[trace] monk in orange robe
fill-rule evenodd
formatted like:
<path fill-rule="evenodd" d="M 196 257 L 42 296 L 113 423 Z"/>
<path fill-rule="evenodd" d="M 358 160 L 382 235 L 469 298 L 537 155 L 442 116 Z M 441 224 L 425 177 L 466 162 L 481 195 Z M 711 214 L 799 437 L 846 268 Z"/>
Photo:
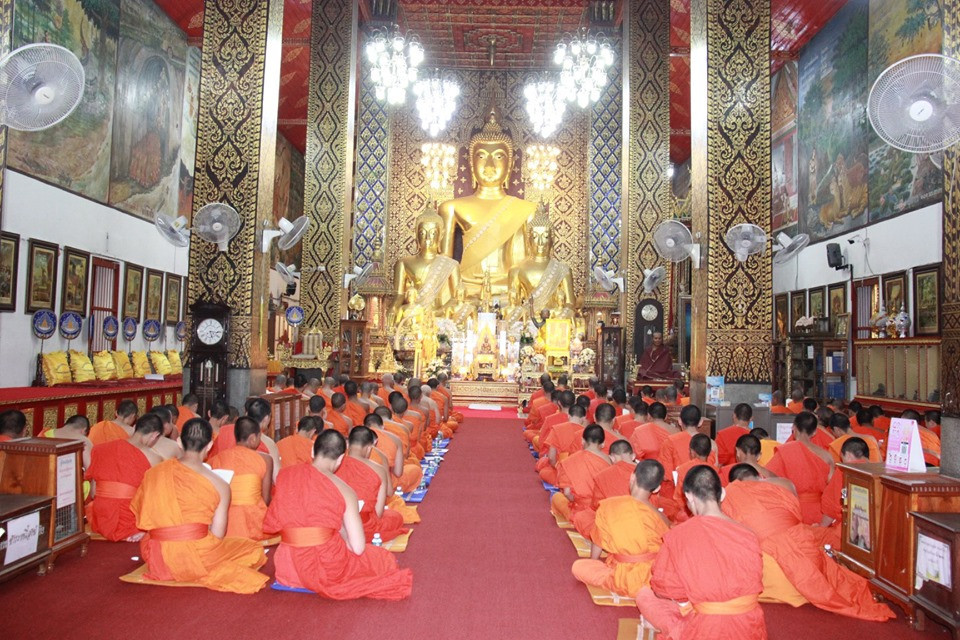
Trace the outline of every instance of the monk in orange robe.
<path fill-rule="evenodd" d="M 737 441 L 741 436 L 749 434 L 753 412 L 751 406 L 746 403 L 739 403 L 734 409 L 734 422 L 731 426 L 718 430 L 716 436 L 717 456 L 719 465 L 728 465 L 735 463 L 735 446 Z"/>
<path fill-rule="evenodd" d="M 797 441 L 779 445 L 767 468 L 775 474 L 791 481 L 796 488 L 803 515 L 803 521 L 807 524 L 821 523 L 822 518 L 821 504 L 822 493 L 834 471 L 834 463 L 829 453 L 813 444 L 811 439 L 817 428 L 817 417 L 809 412 L 802 412 L 794 417 L 793 434 Z"/>
<path fill-rule="evenodd" d="M 722 488 L 717 472 L 708 466 L 699 466 L 686 475 L 684 491 L 694 517 L 667 532 L 653 565 L 650 586 L 641 589 L 636 598 L 643 626 L 658 629 L 665 640 L 696 640 L 710 639 L 765 640 L 767 636 L 763 613 L 758 603 L 759 594 L 763 591 L 763 564 L 759 541 L 753 532 L 723 514 L 720 507 Z"/>
<path fill-rule="evenodd" d="M 84 447 L 82 455 L 82 465 L 84 469 L 89 469 L 91 462 L 91 454 L 93 446 L 89 438 L 90 424 L 88 419 L 83 415 L 77 414 L 68 418 L 60 428 L 48 429 L 42 432 L 39 437 L 66 439 L 79 441 L 83 443 Z"/>
<path fill-rule="evenodd" d="M 925 419 L 916 411 L 908 408 L 901 413 L 901 419 L 912 420 L 917 423 L 921 446 L 925 463 L 929 466 L 940 466 L 941 445 L 939 436 L 933 431 L 927 428 Z"/>
<path fill-rule="evenodd" d="M 690 440 L 699 433 L 702 415 L 700 409 L 694 405 L 689 405 L 681 409 L 679 423 L 682 429 L 679 433 L 672 434 L 662 443 L 658 459 L 664 467 L 665 473 L 661 494 L 671 498 L 675 495 L 675 484 L 673 480 L 673 473 L 679 465 L 690 460 Z M 714 449 L 709 459 L 710 464 L 714 464 L 716 459 L 716 453 Z"/>
<path fill-rule="evenodd" d="M 600 404 L 595 411 L 595 424 L 603 428 L 605 436 L 603 451 L 609 455 L 609 449 L 613 442 L 622 439 L 626 439 L 624 435 L 615 429 L 616 407 L 609 403 L 604 402 Z"/>
<path fill-rule="evenodd" d="M 760 541 L 762 551 L 774 559 L 788 580 L 805 599 L 819 608 L 851 617 L 881 622 L 896 616 L 886 605 L 874 601 L 866 580 L 833 561 L 817 543 L 809 528 L 802 524 L 800 505 L 795 494 L 782 486 L 770 481 L 763 481 L 750 465 L 739 465 L 730 473 L 734 481 L 727 487 L 722 507 L 725 514 L 743 524 L 756 534 Z"/>
<path fill-rule="evenodd" d="M 663 468 L 658 461 L 641 461 L 630 475 L 629 484 L 630 495 L 610 498 L 601 501 L 596 513 L 595 538 L 591 559 L 575 560 L 572 569 L 574 577 L 588 585 L 596 586 L 626 597 L 635 597 L 639 590 L 649 585 L 652 565 L 661 544 L 663 535 L 670 529 L 670 523 L 650 502 L 651 495 L 657 490 L 663 477 Z M 601 549 L 608 552 L 607 561 L 600 560 Z"/>
<path fill-rule="evenodd" d="M 594 387 L 594 391 L 595 397 L 591 401 L 587 411 L 587 418 L 589 424 L 595 422 L 595 413 L 600 404 L 607 402 L 607 394 L 606 389 L 603 384 L 598 382 Z"/>
<path fill-rule="evenodd" d="M 786 407 L 789 411 L 795 414 L 799 413 L 804 410 L 803 405 L 804 395 L 802 390 L 798 389 L 794 389 L 791 394 L 791 399 L 787 402 Z"/>
<path fill-rule="evenodd" d="M 667 413 L 666 405 L 656 402 L 648 406 L 648 421 L 640 423 L 629 437 L 631 444 L 638 459 L 654 459 L 658 458 L 663 444 L 670 435 L 678 432 L 676 425 L 671 424 L 666 421 Z"/>
<path fill-rule="evenodd" d="M 245 410 L 246 416 L 252 419 L 260 425 L 261 435 L 257 451 L 268 454 L 273 459 L 273 477 L 275 478 L 281 466 L 279 453 L 276 443 L 267 434 L 272 418 L 272 412 L 271 405 L 264 399 L 257 397 L 252 397 L 245 404 Z M 236 445 L 234 425 L 224 425 L 214 442 L 208 455 L 213 456 Z"/>
<path fill-rule="evenodd" d="M 261 434 L 259 425 L 251 418 L 240 417 L 234 427 L 237 445 L 209 458 L 208 463 L 212 468 L 233 471 L 233 476 L 230 481 L 230 504 L 226 536 L 232 538 L 246 538 L 258 541 L 269 538 L 263 531 L 263 521 L 271 495 L 273 473 L 272 460 L 268 454 L 257 451 L 260 441 Z"/>
<path fill-rule="evenodd" d="M 929 430 L 935 434 L 938 438 L 942 438 L 941 431 L 941 421 L 942 419 L 940 410 L 927 410 L 924 415 L 924 426 Z"/>
<path fill-rule="evenodd" d="M 534 391 L 531 395 L 527 403 L 528 415 L 533 404 L 533 403 L 539 399 L 549 395 L 545 389 L 547 383 L 552 383 L 549 373 L 542 373 L 539 378 L 540 388 Z"/>
<path fill-rule="evenodd" d="M 147 471 L 130 505 L 136 517 L 137 526 L 148 533 L 140 542 L 141 554 L 147 564 L 146 578 L 155 580 L 197 583 L 213 590 L 238 593 L 255 593 L 263 587 L 270 578 L 256 570 L 267 562 L 262 545 L 251 540 L 225 537 L 230 501 L 230 486 L 202 464 L 212 443 L 212 428 L 205 420 L 197 418 L 186 423 L 181 435 L 184 452 L 183 458 L 167 460 Z"/>
<path fill-rule="evenodd" d="M 193 393 L 189 393 L 183 396 L 181 405 L 178 408 L 178 413 L 175 420 L 177 432 L 179 433 L 186 421 L 193 418 L 198 417 L 197 411 L 199 407 L 199 397 Z"/>
<path fill-rule="evenodd" d="M 85 473 L 85 478 L 92 482 L 93 499 L 86 510 L 92 531 L 111 541 L 137 542 L 144 535 L 137 527 L 134 514 L 130 509 L 131 501 L 140 485 L 146 472 L 153 466 L 160 464 L 163 460 L 152 448 L 163 432 L 163 423 L 157 415 L 147 414 L 137 421 L 133 435 L 128 439 L 119 439 L 95 446 L 91 456 L 91 463 Z"/>
<path fill-rule="evenodd" d="M 777 476 L 760 463 L 760 456 L 762 452 L 762 443 L 757 437 L 751 434 L 747 434 L 739 438 L 736 443 L 735 450 L 735 463 L 722 467 L 719 472 L 722 484 L 725 486 L 730 483 L 729 473 L 736 464 L 748 464 L 754 468 L 762 478 L 772 478 Z"/>
<path fill-rule="evenodd" d="M 304 416 L 299 420 L 297 432 L 278 441 L 277 446 L 280 456 L 281 468 L 285 468 L 293 465 L 312 462 L 313 458 L 313 441 L 322 429 L 322 421 L 314 416 Z"/>
<path fill-rule="evenodd" d="M 590 425 L 583 431 L 583 450 L 576 453 L 559 463 L 557 471 L 558 479 L 557 486 L 562 490 L 551 497 L 551 508 L 554 513 L 562 516 L 571 521 L 578 511 L 589 508 L 592 503 L 592 495 L 596 475 L 611 465 L 610 458 L 602 451 L 604 435 L 603 429 L 596 425 Z"/>
<path fill-rule="evenodd" d="M 770 411 L 771 415 L 784 414 L 792 414 L 793 412 L 786 407 L 783 402 L 783 394 L 779 391 L 773 391 L 771 398 L 771 402 Z"/>
<path fill-rule="evenodd" d="M 452 394 L 443 384 L 439 377 L 429 379 L 427 384 L 433 389 L 433 394 L 434 398 L 441 406 L 443 410 L 443 419 L 445 424 L 452 432 L 456 432 L 462 419 L 462 415 L 454 411 Z"/>
<path fill-rule="evenodd" d="M 680 508 L 678 515 L 681 521 L 693 514 L 686 503 L 683 491 L 683 483 L 688 472 L 697 466 L 704 465 L 715 467 L 712 463 L 708 462 L 712 451 L 712 442 L 708 436 L 698 433 L 691 438 L 689 446 L 689 460 L 680 464 L 675 470 L 676 476 L 675 482 L 676 486 L 673 499 Z"/>
<path fill-rule="evenodd" d="M 400 438 L 384 429 L 383 418 L 376 412 L 365 417 L 364 425 L 374 431 L 377 437 L 376 448 L 383 452 L 390 464 L 388 468 L 393 478 L 392 486 L 399 486 L 404 493 L 409 493 L 418 487 L 423 477 L 422 467 L 418 464 L 404 461 L 403 443 Z"/>
<path fill-rule="evenodd" d="M 535 466 L 542 481 L 553 485 L 557 485 L 557 465 L 562 461 L 582 449 L 582 437 L 583 431 L 586 426 L 585 410 L 582 406 L 574 405 L 567 415 L 568 421 L 552 428 L 545 442 L 541 443 L 547 448 L 546 454 L 542 453 Z"/>
<path fill-rule="evenodd" d="M 358 386 L 356 382 L 349 380 L 344 384 L 345 396 L 346 401 L 343 410 L 344 414 L 349 416 L 352 425 L 362 425 L 364 418 L 368 413 L 365 407 L 360 404 L 357 399 L 358 391 Z"/>
<path fill-rule="evenodd" d="M 25 414 L 18 410 L 12 409 L 0 413 L 0 442 L 7 442 L 23 438 L 27 436 L 27 422 Z"/>
<path fill-rule="evenodd" d="M 432 437 L 426 430 L 426 424 L 422 414 L 411 410 L 408 402 L 403 395 L 395 392 L 390 395 L 390 403 L 385 407 L 379 408 L 375 411 L 383 420 L 386 429 L 404 441 L 404 456 L 412 447 L 413 451 L 412 463 L 418 461 L 428 450 L 432 449 L 431 442 Z"/>
<path fill-rule="evenodd" d="M 611 444 L 609 454 L 612 464 L 595 475 L 590 507 L 579 510 L 572 518 L 572 522 L 576 530 L 586 538 L 594 540 L 595 545 L 600 543 L 594 538 L 596 513 L 601 501 L 607 498 L 621 496 L 629 494 L 629 478 L 634 471 L 636 465 L 632 448 L 628 441 L 620 439 Z"/>
<path fill-rule="evenodd" d="M 342 435 L 346 437 L 350 430 L 354 425 L 352 418 L 346 411 L 346 397 L 343 393 L 335 392 L 331 400 L 331 408 L 326 415 L 326 419 L 333 424 L 333 428 Z"/>
<path fill-rule="evenodd" d="M 829 545 L 833 548 L 839 549 L 841 544 L 842 498 L 845 483 L 843 470 L 838 466 L 824 489 L 821 499 L 822 520 L 819 524 L 811 526 L 811 530 L 815 537 L 819 546 Z M 845 440 L 841 450 L 841 463 L 846 464 L 864 464 L 869 462 L 869 448 L 865 440 L 857 435 Z"/>
<path fill-rule="evenodd" d="M 544 408 L 553 404 L 556 388 L 552 382 L 548 381 L 542 387 L 544 395 L 536 399 L 532 399 L 528 405 L 529 409 L 528 416 L 525 421 L 525 429 L 539 430 L 543 419 L 542 411 L 546 410 L 550 413 L 554 412 Z"/>
<path fill-rule="evenodd" d="M 268 510 L 265 527 L 269 532 L 281 534 L 281 542 L 275 557 L 277 582 L 289 587 L 309 589 L 324 597 L 336 600 L 345 600 L 365 597 L 388 600 L 402 600 L 411 594 L 413 576 L 409 569 L 399 569 L 395 555 L 384 549 L 366 545 L 363 525 L 356 494 L 346 483 L 335 475 L 345 456 L 346 442 L 340 434 L 331 430 L 326 430 L 319 435 L 315 444 L 316 457 L 311 465 L 299 465 L 282 470 L 278 479 L 275 496 Z"/>
<path fill-rule="evenodd" d="M 133 427 L 137 420 L 139 410 L 136 403 L 131 400 L 123 400 L 117 406 L 115 419 L 111 420 L 106 420 L 96 423 L 91 429 L 89 437 L 94 446 L 117 439 L 128 439 L 133 432 Z"/>
<path fill-rule="evenodd" d="M 423 384 L 418 387 L 411 387 L 411 401 L 417 404 L 413 407 L 419 410 L 426 417 L 425 425 L 434 437 L 441 436 L 444 438 L 451 438 L 453 434 L 453 430 L 444 423 L 439 405 L 432 397 L 432 390 L 429 385 Z M 414 396 L 419 396 L 419 400 Z"/>
<path fill-rule="evenodd" d="M 569 414 L 571 407 L 576 404 L 576 399 L 572 391 L 567 390 L 557 393 L 558 411 L 549 415 L 544 419 L 541 427 L 538 432 L 534 435 L 532 443 L 541 456 L 545 454 L 548 449 L 546 442 L 554 428 L 558 425 L 563 424 L 569 421 Z"/>
<path fill-rule="evenodd" d="M 842 458 L 841 450 L 845 442 L 851 438 L 858 436 L 851 428 L 849 418 L 845 415 L 836 412 L 830 419 L 830 427 L 835 438 L 829 445 L 827 450 L 833 458 L 835 462 L 840 462 Z M 875 438 L 869 435 L 858 435 L 868 445 L 869 451 L 869 462 L 882 462 L 879 445 Z"/>
<path fill-rule="evenodd" d="M 355 491 L 358 499 L 363 503 L 360 509 L 360 515 L 367 543 L 372 541 L 375 534 L 379 534 L 382 541 L 386 542 L 406 533 L 402 514 L 385 508 L 389 483 L 389 479 L 386 469 L 370 460 L 370 454 L 374 447 L 376 438 L 372 429 L 362 426 L 352 428 L 348 444 L 347 454 L 335 474 Z"/>

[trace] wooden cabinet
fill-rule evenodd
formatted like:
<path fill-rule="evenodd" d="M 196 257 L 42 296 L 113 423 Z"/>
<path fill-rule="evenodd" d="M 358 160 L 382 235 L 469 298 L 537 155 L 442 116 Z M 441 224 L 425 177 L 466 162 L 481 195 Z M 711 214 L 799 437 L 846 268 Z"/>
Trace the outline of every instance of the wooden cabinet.
<path fill-rule="evenodd" d="M 38 565 L 41 569 L 41 573 L 45 572 L 46 561 L 50 554 L 48 531 L 47 523 L 51 522 L 51 514 L 53 510 L 53 498 L 48 496 L 0 494 L 0 559 L 0 582 Z M 12 556 L 9 545 L 11 532 L 21 535 L 36 530 L 36 540 L 31 542 L 33 550 L 23 555 Z"/>
<path fill-rule="evenodd" d="M 814 337 L 798 334 L 790 336 L 789 345 L 789 362 L 786 366 L 786 377 L 790 390 L 785 390 L 785 398 L 795 388 L 802 389 L 805 396 L 825 399 L 829 398 L 848 399 L 848 354 L 847 341 Z"/>
<path fill-rule="evenodd" d="M 853 465 L 839 464 L 836 472 L 842 472 L 844 476 L 844 497 L 842 508 L 841 537 L 841 547 L 837 556 L 838 560 L 849 569 L 868 579 L 874 578 L 876 571 L 880 514 L 880 506 L 882 502 L 882 489 L 881 478 L 886 472 L 884 463 L 866 463 Z"/>
<path fill-rule="evenodd" d="M 610 326 L 604 326 L 598 329 L 597 342 L 597 374 L 600 381 L 608 388 L 613 388 L 624 385 L 625 371 L 624 334 L 622 327 Z"/>
<path fill-rule="evenodd" d="M 888 410 L 898 412 L 908 407 L 922 412 L 928 409 L 939 409 L 941 399 L 940 366 L 940 338 L 905 338 L 901 339 L 878 339 L 858 340 L 854 341 L 858 395 L 865 404 L 879 404 Z"/>
<path fill-rule="evenodd" d="M 915 544 L 917 558 L 914 567 L 915 575 L 914 592 L 910 599 L 917 606 L 916 618 L 918 630 L 923 628 L 926 614 L 951 629 L 954 640 L 960 637 L 960 585 L 956 582 L 960 569 L 960 513 L 926 513 L 916 512 L 912 514 L 915 525 Z"/>
<path fill-rule="evenodd" d="M 339 373 L 349 375 L 352 379 L 359 380 L 366 377 L 369 363 L 369 332 L 366 327 L 366 321 L 360 320 L 340 320 Z"/>

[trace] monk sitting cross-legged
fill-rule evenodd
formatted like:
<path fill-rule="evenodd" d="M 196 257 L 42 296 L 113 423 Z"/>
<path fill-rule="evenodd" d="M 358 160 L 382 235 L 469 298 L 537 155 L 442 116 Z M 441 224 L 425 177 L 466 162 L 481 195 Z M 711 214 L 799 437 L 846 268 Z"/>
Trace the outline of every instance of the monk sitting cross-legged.
<path fill-rule="evenodd" d="M 364 425 L 374 431 L 377 437 L 376 448 L 382 452 L 389 463 L 388 471 L 391 475 L 391 486 L 398 486 L 403 493 L 409 493 L 418 487 L 423 477 L 423 469 L 418 463 L 407 461 L 404 454 L 404 443 L 401 438 L 387 430 L 380 412 L 388 410 L 382 407 L 365 417 Z"/>
<path fill-rule="evenodd" d="M 322 421 L 316 417 L 307 415 L 301 418 L 298 423 L 297 432 L 278 441 L 277 446 L 281 463 L 281 468 L 286 468 L 297 464 L 308 463 L 312 461 L 313 440 L 322 429 Z"/>
<path fill-rule="evenodd" d="M 267 583 L 269 577 L 257 571 L 266 561 L 262 546 L 250 539 L 225 538 L 230 502 L 230 486 L 202 464 L 212 443 L 212 427 L 204 420 L 196 417 L 185 424 L 181 436 L 184 451 L 183 458 L 164 461 L 147 472 L 130 506 L 136 516 L 138 527 L 148 533 L 140 542 L 141 554 L 148 566 L 146 577 L 155 580 L 198 583 L 212 590 L 240 593 L 256 593 Z"/>
<path fill-rule="evenodd" d="M 649 417 L 648 410 L 648 405 L 638 396 L 630 396 L 627 401 L 630 411 L 617 416 L 615 420 L 615 429 L 621 433 L 625 438 L 629 439 L 637 427 L 648 422 Z"/>
<path fill-rule="evenodd" d="M 349 439 L 347 453 L 335 474 L 354 490 L 362 504 L 360 510 L 366 541 L 371 542 L 375 534 L 379 533 L 382 541 L 386 542 L 406 532 L 402 515 L 396 511 L 386 509 L 387 491 L 390 486 L 389 477 L 385 468 L 369 459 L 377 437 L 372 430 L 363 426 L 352 428 Z"/>
<path fill-rule="evenodd" d="M 741 436 L 749 434 L 753 412 L 751 406 L 746 403 L 739 403 L 734 409 L 734 423 L 730 426 L 718 430 L 716 436 L 716 444 L 718 452 L 718 464 L 722 466 L 733 464 L 735 460 L 735 444 Z"/>
<path fill-rule="evenodd" d="M 209 458 L 208 463 L 212 468 L 233 471 L 233 476 L 229 483 L 231 492 L 231 498 L 226 536 L 231 537 L 246 538 L 259 541 L 270 537 L 263 533 L 263 520 L 270 500 L 273 474 L 273 460 L 268 454 L 257 451 L 261 436 L 260 426 L 251 418 L 243 417 L 238 419 L 234 427 L 237 445 Z"/>
<path fill-rule="evenodd" d="M 142 481 L 145 473 L 153 466 L 161 463 L 163 459 L 153 450 L 153 446 L 163 433 L 163 424 L 156 414 L 146 414 L 137 421 L 133 435 L 128 439 L 118 439 L 94 447 L 85 477 L 92 482 L 93 500 L 87 508 L 87 514 L 92 531 L 111 541 L 137 541 L 145 535 L 137 527 L 134 514 L 130 509 L 131 501 Z"/>
<path fill-rule="evenodd" d="M 778 447 L 767 468 L 778 476 L 786 478 L 792 482 L 796 488 L 800 502 L 804 523 L 809 524 L 820 523 L 823 515 L 820 504 L 823 491 L 834 471 L 834 463 L 829 453 L 812 443 L 811 439 L 816 431 L 818 422 L 817 418 L 812 412 L 801 412 L 794 418 L 793 434 L 797 441 L 783 444 Z"/>
<path fill-rule="evenodd" d="M 586 411 L 581 405 L 573 405 L 565 414 L 567 421 L 552 428 L 546 440 L 541 443 L 547 448 L 546 455 L 541 455 L 537 462 L 536 467 L 542 481 L 553 485 L 557 485 L 557 464 L 582 449 L 582 434 L 586 424 Z"/>
<path fill-rule="evenodd" d="M 246 416 L 251 418 L 260 425 L 261 435 L 258 451 L 269 454 L 273 461 L 273 470 L 274 480 L 280 468 L 280 461 L 276 443 L 266 433 L 269 428 L 272 417 L 271 406 L 265 399 L 255 397 L 247 400 L 245 407 Z M 236 446 L 235 433 L 232 425 L 224 425 L 215 441 L 208 455 L 213 456 L 222 451 Z"/>
<path fill-rule="evenodd" d="M 162 437 L 153 445 L 153 449 L 163 460 L 181 457 L 182 451 L 181 447 L 177 440 L 179 436 L 176 427 L 176 414 L 168 407 L 163 405 L 159 405 L 152 408 L 149 413 L 156 415 L 161 419 L 164 428 Z"/>
<path fill-rule="evenodd" d="M 133 400 L 123 400 L 117 406 L 115 420 L 106 420 L 96 423 L 91 429 L 89 437 L 94 446 L 113 440 L 129 438 L 133 432 L 133 428 L 138 416 L 138 406 Z"/>
<path fill-rule="evenodd" d="M 777 476 L 760 464 L 759 460 L 762 449 L 761 441 L 755 435 L 747 434 L 739 438 L 736 443 L 735 450 L 735 463 L 720 468 L 720 475 L 722 483 L 726 486 L 730 482 L 729 475 L 730 470 L 738 464 L 748 464 L 754 468 L 762 478 L 771 478 Z"/>
<path fill-rule="evenodd" d="M 332 423 L 334 429 L 340 433 L 345 437 L 354 425 L 352 418 L 347 411 L 346 397 L 343 393 L 335 392 L 332 397 L 330 403 L 331 409 L 326 412 L 326 419 Z"/>
<path fill-rule="evenodd" d="M 542 422 L 546 416 L 559 410 L 554 403 L 556 390 L 554 385 L 551 381 L 547 380 L 542 387 L 544 395 L 530 401 L 528 406 L 529 412 L 524 424 L 524 436 L 529 442 L 533 443 L 533 436 L 537 434 L 542 426 Z"/>
<path fill-rule="evenodd" d="M 612 464 L 595 475 L 590 507 L 579 510 L 572 518 L 572 522 L 576 530 L 587 539 L 594 539 L 594 546 L 596 542 L 594 537 L 596 512 L 601 501 L 607 498 L 628 495 L 629 491 L 629 477 L 634 471 L 636 464 L 633 451 L 628 441 L 620 439 L 611 444 L 609 453 Z M 601 551 L 596 549 L 597 558 Z"/>
<path fill-rule="evenodd" d="M 927 466 L 939 466 L 941 455 L 941 445 L 939 436 L 932 430 L 926 427 L 926 422 L 916 410 L 908 409 L 901 413 L 901 419 L 909 420 L 913 420 L 917 422 L 919 435 L 924 459 Z"/>
<path fill-rule="evenodd" d="M 317 394 L 310 398 L 308 404 L 309 416 L 313 417 L 318 420 L 318 433 L 324 429 L 329 428 L 335 428 L 332 422 L 326 419 L 328 412 L 327 408 L 328 400 L 323 394 Z"/>
<path fill-rule="evenodd" d="M 553 429 L 558 425 L 563 424 L 568 422 L 570 409 L 576 404 L 576 397 L 572 391 L 568 390 L 564 390 L 555 392 L 556 403 L 558 407 L 558 411 L 549 415 L 545 418 L 539 432 L 533 437 L 533 445 L 541 457 L 547 454 L 549 449 L 547 442 Z"/>
<path fill-rule="evenodd" d="M 589 508 L 592 503 L 592 496 L 596 475 L 611 465 L 610 458 L 603 452 L 604 430 L 594 423 L 585 428 L 582 436 L 583 450 L 575 453 L 558 464 L 558 486 L 562 491 L 553 494 L 551 498 L 551 510 L 570 521 L 580 510 Z"/>
<path fill-rule="evenodd" d="M 595 423 L 605 430 L 605 445 L 603 449 L 605 453 L 609 453 L 609 447 L 615 441 L 621 439 L 626 439 L 624 435 L 615 429 L 616 408 L 611 404 L 604 402 L 597 406 L 594 413 L 595 419 Z"/>
<path fill-rule="evenodd" d="M 25 414 L 18 410 L 13 409 L 0 412 L 0 442 L 7 442 L 23 438 L 27 436 L 27 422 Z"/>
<path fill-rule="evenodd" d="M 180 406 L 175 417 L 175 424 L 178 434 L 186 422 L 190 419 L 198 417 L 197 411 L 199 407 L 199 397 L 193 393 L 189 393 L 184 395 Z"/>
<path fill-rule="evenodd" d="M 844 474 L 841 468 L 837 467 L 823 491 L 821 501 L 822 519 L 820 523 L 816 523 L 810 527 L 820 547 L 829 544 L 832 548 L 840 548 L 841 543 L 842 499 L 843 490 L 845 485 Z M 869 463 L 869 447 L 864 437 L 854 436 L 844 440 L 840 453 L 842 458 L 838 461 L 848 465 Z"/>
<path fill-rule="evenodd" d="M 683 488 L 683 482 L 688 472 L 696 466 L 705 465 L 716 468 L 709 460 L 713 444 L 708 436 L 698 433 L 691 438 L 689 446 L 689 460 L 680 464 L 674 472 L 676 477 L 675 482 L 676 487 L 674 492 L 673 501 L 679 506 L 678 517 L 680 521 L 686 520 L 692 513 L 686 503 Z"/>
<path fill-rule="evenodd" d="M 349 416 L 350 420 L 353 425 L 360 425 L 368 412 L 366 408 L 358 400 L 358 396 L 359 388 L 356 382 L 349 380 L 344 384 L 344 394 L 346 398 L 346 402 L 344 406 L 344 413 Z"/>
<path fill-rule="evenodd" d="M 682 430 L 671 435 L 662 443 L 658 459 L 664 467 L 665 473 L 661 494 L 662 498 L 672 500 L 675 493 L 675 484 L 673 480 L 673 472 L 677 470 L 678 466 L 690 459 L 690 442 L 694 435 L 698 435 L 702 420 L 701 410 L 696 405 L 689 405 L 682 408 L 679 417 L 679 425 Z M 713 444 L 713 451 L 708 459 L 710 464 L 715 464 L 716 458 L 715 444 Z"/>
<path fill-rule="evenodd" d="M 679 432 L 677 425 L 667 422 L 667 409 L 664 404 L 657 402 L 647 405 L 647 413 L 648 419 L 635 427 L 629 437 L 631 444 L 638 459 L 658 459 L 664 442 L 672 435 Z"/>
<path fill-rule="evenodd" d="M 629 495 L 609 498 L 600 502 L 596 515 L 595 545 L 590 559 L 576 560 L 572 568 L 574 577 L 588 585 L 600 587 L 626 597 L 634 597 L 640 589 L 649 585 L 651 568 L 663 536 L 670 529 L 670 523 L 650 502 L 651 495 L 658 489 L 663 477 L 663 468 L 658 461 L 648 460 L 639 463 L 629 477 Z M 605 562 L 599 559 L 601 548 L 609 553 Z"/>
<path fill-rule="evenodd" d="M 63 427 L 45 430 L 41 433 L 40 437 L 57 438 L 61 439 L 76 440 L 84 443 L 84 448 L 82 456 L 82 464 L 84 469 L 89 468 L 91 461 L 92 442 L 89 439 L 90 424 L 88 419 L 82 415 L 78 414 L 70 417 L 65 421 Z"/>
<path fill-rule="evenodd" d="M 673 640 L 765 640 L 767 636 L 763 612 L 758 603 L 758 596 L 763 591 L 761 550 L 757 536 L 747 528 L 724 515 L 720 506 L 722 488 L 718 474 L 713 468 L 704 465 L 693 468 L 684 480 L 685 500 L 695 516 L 667 532 L 653 565 L 650 587 L 642 588 L 636 597 L 642 627 L 659 629 L 662 638 Z"/>
<path fill-rule="evenodd" d="M 842 455 L 841 453 L 844 443 L 851 438 L 858 436 L 851 428 L 849 418 L 845 415 L 840 413 L 836 413 L 830 417 L 829 425 L 835 438 L 828 447 L 828 451 L 833 458 L 835 462 L 841 462 Z M 864 434 L 858 434 L 860 438 L 867 444 L 869 451 L 869 462 L 880 462 L 881 458 L 879 445 L 876 439 L 872 436 Z"/>
<path fill-rule="evenodd" d="M 385 549 L 367 546 L 356 493 L 335 474 L 345 457 L 346 441 L 337 431 L 324 430 L 314 443 L 315 459 L 310 465 L 299 465 L 282 470 L 278 479 L 275 496 L 268 510 L 265 526 L 268 532 L 281 534 L 281 542 L 275 557 L 277 582 L 289 587 L 309 589 L 326 598 L 344 600 L 366 597 L 389 600 L 402 600 L 411 594 L 413 576 L 409 569 L 400 569 L 394 555 Z"/>

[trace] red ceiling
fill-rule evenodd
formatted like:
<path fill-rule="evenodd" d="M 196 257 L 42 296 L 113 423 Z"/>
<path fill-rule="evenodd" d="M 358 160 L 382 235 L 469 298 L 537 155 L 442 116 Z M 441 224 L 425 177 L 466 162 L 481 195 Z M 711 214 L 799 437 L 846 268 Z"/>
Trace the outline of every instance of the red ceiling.
<path fill-rule="evenodd" d="M 497 35 L 495 65 L 504 68 L 547 68 L 553 45 L 565 34 L 587 24 L 587 0 L 400 0 L 398 22 L 421 37 L 431 66 L 473 68 L 488 67 L 488 35 Z M 309 44 L 311 0 L 285 0 L 283 57 L 281 63 L 279 129 L 294 145 L 303 150 L 305 142 L 306 99 L 309 77 Z M 690 98 L 690 71 L 686 50 L 689 46 L 689 0 L 669 0 L 671 7 L 671 45 L 675 51 L 671 61 L 671 159 L 679 164 L 689 158 Z M 772 24 L 771 49 L 775 52 L 774 69 L 787 57 L 795 56 L 803 45 L 845 4 L 846 0 L 772 0 Z M 202 34 L 203 0 L 155 0 L 197 45 Z"/>

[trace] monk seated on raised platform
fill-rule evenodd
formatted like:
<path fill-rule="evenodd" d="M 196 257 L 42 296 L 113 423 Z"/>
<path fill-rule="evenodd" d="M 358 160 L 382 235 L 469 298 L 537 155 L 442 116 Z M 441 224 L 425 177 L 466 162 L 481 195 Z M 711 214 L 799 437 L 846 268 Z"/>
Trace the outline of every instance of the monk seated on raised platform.
<path fill-rule="evenodd" d="M 652 337 L 652 344 L 641 355 L 638 362 L 637 375 L 637 380 L 672 380 L 677 377 L 677 373 L 673 369 L 673 361 L 670 349 L 663 344 L 663 332 L 655 332 Z"/>
<path fill-rule="evenodd" d="M 207 421 L 197 418 L 187 422 L 181 435 L 184 451 L 183 458 L 167 460 L 148 470 L 130 505 L 139 528 L 148 533 L 140 542 L 142 555 L 148 567 L 145 577 L 152 580 L 199 584 L 213 590 L 240 593 L 256 593 L 267 583 L 269 577 L 257 571 L 266 561 L 263 546 L 251 540 L 226 537 L 231 492 L 229 485 L 202 463 L 212 445 L 212 429 Z"/>
<path fill-rule="evenodd" d="M 259 541 L 270 537 L 263 533 L 263 520 L 270 500 L 273 477 L 273 460 L 269 455 L 258 451 L 262 435 L 259 425 L 252 418 L 244 417 L 237 420 L 234 429 L 237 445 L 209 458 L 207 462 L 212 468 L 232 471 L 233 475 L 229 482 L 230 490 L 230 501 L 228 523 L 226 535 L 230 537 L 243 538 Z"/>
<path fill-rule="evenodd" d="M 312 452 L 314 439 L 323 429 L 323 420 L 311 415 L 300 418 L 297 427 L 297 432 L 278 441 L 277 446 L 281 464 L 281 468 L 286 468 L 297 464 L 308 463 L 312 461 Z"/>
<path fill-rule="evenodd" d="M 381 541 L 386 542 L 406 533 L 403 516 L 397 511 L 387 509 L 388 490 L 391 485 L 386 467 L 369 460 L 375 445 L 377 435 L 364 425 L 352 428 L 348 441 L 347 454 L 336 471 L 336 475 L 354 490 L 360 503 L 360 515 L 363 526 L 366 542 L 372 542 L 375 534 L 379 534 Z"/>
<path fill-rule="evenodd" d="M 17 410 L 8 410 L 0 413 L 0 442 L 6 442 L 27 437 L 27 421 L 24 413 Z"/>
<path fill-rule="evenodd" d="M 117 406 L 115 419 L 111 420 L 106 420 L 96 423 L 91 429 L 89 437 L 94 446 L 118 439 L 127 439 L 133 432 L 133 426 L 137 420 L 139 411 L 136 403 L 131 400 L 123 400 Z"/>

